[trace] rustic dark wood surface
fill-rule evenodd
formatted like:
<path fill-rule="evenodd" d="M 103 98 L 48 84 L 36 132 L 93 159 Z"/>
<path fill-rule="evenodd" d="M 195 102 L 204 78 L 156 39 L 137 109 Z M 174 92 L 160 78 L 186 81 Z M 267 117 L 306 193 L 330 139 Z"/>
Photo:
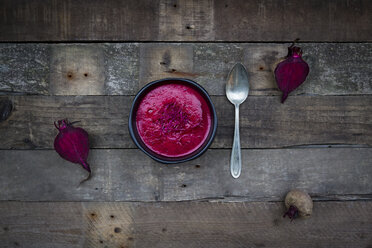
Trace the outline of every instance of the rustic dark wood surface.
<path fill-rule="evenodd" d="M 120 1 L 116 0 L 104 1 L 94 0 L 74 1 L 32 0 L 3 0 L 1 4 L 0 25 L 0 41 L 116 41 L 260 41 L 291 41 L 298 37 L 305 41 L 372 41 L 371 24 L 372 3 L 368 0 L 351 1 L 347 0 L 330 1 L 316 0 L 305 1 L 297 0 L 278 1 L 266 0 L 262 1 L 248 0 L 190 0 L 155 0 L 151 1 L 141 0 Z"/>
<path fill-rule="evenodd" d="M 279 96 L 264 97 L 256 96 L 251 96 L 241 106 L 241 142 L 242 148 L 277 148 L 303 145 L 336 144 L 372 145 L 372 96 L 330 96 L 326 97 L 314 96 L 292 96 L 282 105 Z M 128 126 L 129 113 L 133 96 L 27 96 L 0 96 L 0 99 L 11 100 L 14 108 L 7 120 L 0 123 L 0 132 L 3 133 L 0 143 L 0 149 L 30 149 L 41 148 L 48 149 L 53 148 L 53 141 L 58 132 L 53 125 L 53 121 L 67 117 L 72 121 L 81 121 L 80 125 L 84 127 L 91 135 L 91 148 L 136 148 L 129 135 Z M 234 121 L 234 114 L 233 105 L 223 96 L 215 96 L 211 98 L 215 105 L 218 118 L 218 131 L 211 148 L 230 148 L 232 144 Z"/>
<path fill-rule="evenodd" d="M 353 1 L 290 0 L 286 1 L 205 0 L 105 1 L 4 0 L 0 2 L 0 43 L 0 62 L 0 247 L 119 247 L 354 247 L 372 248 L 372 243 L 372 32 L 372 2 L 367 0 Z M 151 81 L 166 77 L 182 77 L 196 80 L 211 94 L 219 119 L 218 131 L 212 146 L 204 155 L 187 163 L 167 166 L 153 161 L 136 148 L 128 134 L 127 126 L 129 110 L 134 96 L 142 86 Z M 225 98 L 224 88 L 228 72 L 237 61 L 247 66 L 251 86 L 250 97 L 241 107 L 241 135 L 243 163 L 242 175 L 237 181 L 229 174 L 229 160 L 233 131 L 233 107 Z M 65 161 L 53 150 L 53 140 L 57 132 L 52 121 L 67 117 L 71 120 L 82 120 L 79 124 L 89 132 L 91 140 L 90 162 L 93 172 L 92 180 L 77 186 L 87 173 L 79 166 Z M 285 104 L 280 104 L 280 94 L 272 73 L 275 62 L 286 55 L 289 42 L 296 38 L 302 39 L 303 57 L 310 65 L 310 73 L 305 83 L 290 95 Z M 309 192 L 315 201 L 313 217 L 292 222 L 283 218 L 285 193 L 294 187 Z"/>
<path fill-rule="evenodd" d="M 2 242 L 1 247 L 28 247 L 32 248 L 47 247 L 92 247 L 96 248 L 109 247 L 117 248 L 128 247 L 215 247 L 219 248 L 252 247 L 286 247 L 290 248 L 307 247 L 340 247 L 344 248 L 355 247 L 369 248 L 372 244 L 372 202 L 360 201 L 356 202 L 315 202 L 314 207 L 314 215 L 308 219 L 301 219 L 295 222 L 290 221 L 281 217 L 284 210 L 283 204 L 278 202 L 242 203 L 195 202 L 169 203 L 108 203 L 73 203 L 69 202 L 59 203 L 46 202 L 42 203 L 7 202 L 0 204 L 0 220 L 2 224 L 0 235 Z"/>
<path fill-rule="evenodd" d="M 229 149 L 211 149 L 198 159 L 179 165 L 164 165 L 154 161 L 136 149 L 98 149 L 92 150 L 89 159 L 93 172 L 93 178 L 79 187 L 79 182 L 88 174 L 78 165 L 72 164 L 62 159 L 53 150 L 39 151 L 0 151 L 0 159 L 4 165 L 0 167 L 0 180 L 2 187 L 0 194 L 0 200 L 35 201 L 178 201 L 201 200 L 234 201 L 280 201 L 291 188 L 299 188 L 308 192 L 317 200 L 360 200 L 372 198 L 372 148 L 299 148 L 297 149 L 246 149 L 242 151 L 243 160 L 242 169 L 242 174 L 239 180 L 234 180 L 229 173 Z"/>
<path fill-rule="evenodd" d="M 229 71 L 236 62 L 242 62 L 248 70 L 251 86 L 250 95 L 280 95 L 276 85 L 272 68 L 276 61 L 287 55 L 287 44 L 265 43 L 141 43 L 71 44 L 33 44 L 5 43 L 0 45 L 0 61 L 2 65 L 0 72 L 0 93 L 14 93 L 56 95 L 134 95 L 144 85 L 154 80 L 169 77 L 184 77 L 192 79 L 199 83 L 212 95 L 225 95 L 225 83 Z M 311 69 L 306 82 L 290 95 L 344 95 L 351 94 L 355 95 L 372 93 L 372 73 L 370 67 L 372 60 L 372 43 L 308 43 L 301 45 L 304 52 L 303 58 L 308 62 Z"/>

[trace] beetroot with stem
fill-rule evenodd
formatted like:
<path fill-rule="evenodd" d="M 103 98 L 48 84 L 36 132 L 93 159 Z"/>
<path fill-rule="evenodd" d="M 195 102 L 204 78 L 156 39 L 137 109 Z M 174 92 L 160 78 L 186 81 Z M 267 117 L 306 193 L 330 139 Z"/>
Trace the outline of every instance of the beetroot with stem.
<path fill-rule="evenodd" d="M 304 82 L 309 72 L 309 67 L 307 63 L 302 59 L 302 51 L 300 47 L 295 46 L 295 42 L 299 40 L 297 38 L 293 43 L 288 49 L 288 54 L 285 59 L 278 64 L 277 65 L 274 72 L 276 81 L 279 88 L 283 93 L 281 101 L 283 104 L 288 96 L 288 94 L 294 90 Z"/>
<path fill-rule="evenodd" d="M 56 137 L 54 141 L 54 147 L 57 152 L 62 158 L 71 162 L 80 164 L 83 168 L 89 172 L 88 177 L 80 182 L 80 184 L 90 179 L 91 174 L 91 170 L 89 164 L 87 163 L 87 159 L 89 152 L 89 140 L 88 133 L 83 129 L 78 127 L 74 127 L 72 124 L 77 122 L 70 123 L 67 119 L 63 120 L 59 120 L 58 123 L 54 122 L 55 127 L 59 130 L 59 134 Z"/>

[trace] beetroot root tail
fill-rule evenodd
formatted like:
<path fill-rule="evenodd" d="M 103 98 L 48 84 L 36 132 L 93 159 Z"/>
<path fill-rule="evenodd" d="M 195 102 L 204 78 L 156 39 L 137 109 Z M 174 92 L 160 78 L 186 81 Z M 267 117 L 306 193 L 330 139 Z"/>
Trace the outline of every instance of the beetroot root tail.
<path fill-rule="evenodd" d="M 87 181 L 91 178 L 92 173 L 90 171 L 87 173 L 89 173 L 87 177 L 81 181 L 80 182 L 78 186 L 79 186 L 83 183 Z"/>

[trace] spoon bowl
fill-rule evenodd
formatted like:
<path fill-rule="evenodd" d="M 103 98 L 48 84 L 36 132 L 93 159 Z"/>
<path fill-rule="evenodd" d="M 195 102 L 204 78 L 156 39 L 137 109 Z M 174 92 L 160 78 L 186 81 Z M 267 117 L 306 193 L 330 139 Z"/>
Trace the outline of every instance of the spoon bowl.
<path fill-rule="evenodd" d="M 237 63 L 230 72 L 228 78 L 228 80 L 226 86 L 226 95 L 230 102 L 235 105 L 238 104 L 238 105 L 244 102 L 248 96 L 249 92 L 249 85 L 247 72 L 245 68 L 241 63 Z"/>

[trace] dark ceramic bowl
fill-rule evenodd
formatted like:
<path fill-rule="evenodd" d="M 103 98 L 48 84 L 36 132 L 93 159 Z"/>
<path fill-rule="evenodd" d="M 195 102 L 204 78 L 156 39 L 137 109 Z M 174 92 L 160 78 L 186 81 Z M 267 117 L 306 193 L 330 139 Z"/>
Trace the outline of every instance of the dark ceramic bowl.
<path fill-rule="evenodd" d="M 130 111 L 129 120 L 129 131 L 132 138 L 137 147 L 150 157 L 155 160 L 162 163 L 168 164 L 185 162 L 196 158 L 205 152 L 211 144 L 215 136 L 217 127 L 217 117 L 215 109 L 211 99 L 205 89 L 195 82 L 191 80 L 187 79 L 177 78 L 167 78 L 151 82 L 143 87 L 137 94 L 134 100 Z M 193 88 L 199 92 L 201 96 L 205 99 L 210 108 L 211 116 L 212 121 L 208 136 L 204 143 L 198 149 L 191 153 L 185 156 L 179 157 L 167 157 L 156 153 L 149 149 L 143 141 L 138 133 L 136 122 L 136 113 L 139 105 L 143 97 L 150 91 L 156 87 L 161 85 L 173 83 L 183 84 Z"/>

